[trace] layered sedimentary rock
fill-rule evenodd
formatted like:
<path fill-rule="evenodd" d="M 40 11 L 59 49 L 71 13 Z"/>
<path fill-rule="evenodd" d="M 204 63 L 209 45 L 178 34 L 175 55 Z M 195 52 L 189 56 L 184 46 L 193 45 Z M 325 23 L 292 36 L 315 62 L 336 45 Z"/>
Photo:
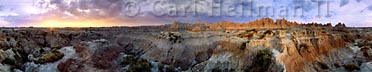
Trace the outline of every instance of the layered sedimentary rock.
<path fill-rule="evenodd" d="M 171 25 L 157 26 L 133 27 L 90 28 L 4 28 L 0 29 L 0 44 L 1 48 L 0 53 L 0 71 L 4 72 L 15 71 L 47 71 L 76 72 L 83 71 L 106 72 L 179 72 L 181 71 L 192 72 L 280 72 L 284 71 L 288 72 L 339 71 L 371 71 L 372 49 L 371 51 L 372 39 L 372 35 L 371 28 L 348 28 L 338 24 L 336 28 L 328 24 L 324 25 L 315 23 L 304 24 L 300 24 L 281 19 L 275 21 L 268 18 L 262 19 L 247 23 L 222 22 L 209 24 L 200 22 L 196 24 L 180 24 L 176 23 Z"/>
<path fill-rule="evenodd" d="M 215 23 L 207 24 L 207 27 L 211 29 L 212 30 L 230 29 L 239 29 L 256 28 L 286 28 L 303 27 L 331 27 L 333 26 L 329 23 L 325 24 L 317 23 L 312 23 L 302 24 L 295 22 L 288 21 L 284 19 L 279 19 L 275 20 L 268 18 L 263 18 L 251 22 L 245 23 L 239 23 L 224 21 Z M 347 27 L 344 24 L 340 26 L 342 26 Z M 335 25 L 338 27 L 339 27 L 339 25 Z"/>

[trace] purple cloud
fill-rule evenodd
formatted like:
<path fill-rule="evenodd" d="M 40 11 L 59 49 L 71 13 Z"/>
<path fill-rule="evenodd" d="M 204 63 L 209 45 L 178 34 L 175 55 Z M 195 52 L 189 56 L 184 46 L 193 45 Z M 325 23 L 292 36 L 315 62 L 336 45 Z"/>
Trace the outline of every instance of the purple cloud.
<path fill-rule="evenodd" d="M 166 24 L 171 23 L 175 21 L 188 22 L 204 21 L 205 22 L 217 22 L 225 20 L 227 21 L 242 22 L 246 22 L 265 17 L 270 17 L 276 19 L 284 18 L 301 22 L 332 22 L 330 23 L 344 22 L 350 26 L 366 26 L 365 23 L 371 23 L 368 18 L 372 17 L 369 14 L 372 9 L 371 5 L 367 3 L 372 2 L 368 0 L 354 0 L 356 1 L 342 0 L 331 1 L 323 0 L 320 1 L 316 0 L 291 0 L 287 1 L 277 0 L 202 0 L 198 3 L 186 0 L 20 0 L 14 1 L 4 0 L 0 0 L 0 18 L 1 20 L 10 24 L 7 26 L 22 26 L 22 23 L 42 21 L 44 19 L 56 18 L 57 17 L 64 19 L 77 19 L 81 18 L 88 19 L 99 19 L 110 18 L 117 19 L 126 23 L 137 25 Z M 159 10 L 160 12 L 174 14 L 170 9 L 175 8 L 176 16 L 169 15 L 155 16 L 152 14 L 154 6 L 153 6 L 156 1 L 162 1 L 167 2 L 159 7 L 165 7 Z M 125 5 L 131 2 L 135 2 L 138 7 L 139 5 L 141 13 L 133 17 L 127 16 L 126 14 L 134 11 L 126 11 Z M 275 14 L 272 16 L 261 16 L 257 14 L 262 14 L 260 7 L 269 7 L 275 9 L 273 13 L 270 8 L 269 12 Z M 190 6 L 188 10 L 196 10 L 197 16 L 193 16 L 190 12 L 183 14 L 183 9 L 187 8 Z M 217 11 L 215 6 L 220 2 L 222 2 L 222 12 L 215 13 Z M 296 17 L 293 16 L 295 9 L 303 9 L 304 12 L 302 16 L 299 10 Z M 280 16 L 288 9 L 289 16 Z M 247 15 L 251 13 L 255 15 L 251 16 L 239 16 L 242 15 Z M 219 15 L 219 13 L 223 16 L 212 16 L 216 14 Z M 231 7 L 232 6 L 234 10 L 230 11 Z M 194 4 L 198 7 L 193 8 Z M 177 7 L 172 7 L 173 4 Z M 347 18 L 352 16 L 354 18 Z M 318 17 L 320 13 L 321 17 Z"/>

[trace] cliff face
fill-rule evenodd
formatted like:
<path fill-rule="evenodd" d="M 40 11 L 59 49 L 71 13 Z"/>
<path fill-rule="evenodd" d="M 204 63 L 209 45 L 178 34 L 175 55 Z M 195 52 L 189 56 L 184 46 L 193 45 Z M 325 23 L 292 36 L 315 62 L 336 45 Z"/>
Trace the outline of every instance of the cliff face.
<path fill-rule="evenodd" d="M 61 72 L 80 71 L 109 72 L 113 71 L 126 72 L 165 72 L 181 71 L 192 72 L 214 72 L 218 71 L 229 72 L 290 72 L 339 71 L 372 71 L 372 51 L 370 48 L 372 44 L 372 29 L 368 28 L 329 27 L 329 25 L 323 25 L 314 23 L 303 25 L 283 20 L 273 20 L 267 18 L 244 24 L 229 22 L 222 22 L 214 24 L 204 24 L 200 23 L 195 25 L 192 24 L 148 27 L 123 27 L 101 28 L 77 28 L 50 29 L 38 28 L 5 28 L 0 30 L 0 44 L 1 48 L 0 53 L 0 68 L 1 72 L 16 71 L 63 71 Z"/>
<path fill-rule="evenodd" d="M 284 19 L 279 19 L 275 21 L 272 19 L 268 18 L 264 18 L 262 19 L 250 22 L 248 24 L 242 25 L 246 27 L 260 28 L 258 27 L 271 28 L 280 28 L 295 27 L 299 27 L 300 25 L 298 23 L 294 22 L 290 22 Z"/>
<path fill-rule="evenodd" d="M 204 63 L 198 64 L 196 65 L 204 67 L 204 69 L 200 71 L 206 71 L 211 70 L 216 67 L 220 69 L 232 69 L 238 71 L 244 71 L 246 70 L 251 71 L 256 68 L 248 68 L 253 65 L 256 58 L 255 53 L 261 50 L 268 49 L 272 51 L 276 55 L 272 55 L 273 59 L 266 61 L 262 61 L 264 62 L 273 63 L 267 66 L 268 70 L 266 71 L 282 71 L 283 68 L 286 71 L 292 72 L 303 71 L 318 71 L 316 66 L 318 62 L 323 62 L 318 60 L 322 56 L 327 56 L 331 50 L 336 50 L 340 48 L 346 48 L 347 43 L 342 37 L 343 35 L 332 34 L 318 30 L 313 30 L 307 29 L 303 30 L 301 29 L 295 30 L 297 29 L 274 30 L 268 29 L 270 30 L 252 30 L 236 31 L 241 32 L 239 37 L 233 35 L 219 42 L 216 47 L 213 51 L 212 57 Z M 260 64 L 256 66 L 264 66 Z M 248 36 L 252 34 L 254 36 Z M 273 62 L 270 60 L 274 60 Z"/>
<path fill-rule="evenodd" d="M 278 19 L 274 21 L 273 19 L 269 18 L 263 18 L 261 19 L 260 19 L 246 23 L 240 23 L 228 22 L 226 21 L 220 22 L 209 24 L 207 24 L 207 28 L 208 26 L 211 30 L 228 29 L 239 29 L 256 28 L 286 28 L 303 27 L 331 27 L 333 26 L 329 23 L 325 24 L 316 23 L 312 23 L 302 24 L 295 22 L 288 21 L 284 19 Z M 341 26 L 347 27 L 343 24 L 338 24 L 335 26 L 340 27 Z"/>

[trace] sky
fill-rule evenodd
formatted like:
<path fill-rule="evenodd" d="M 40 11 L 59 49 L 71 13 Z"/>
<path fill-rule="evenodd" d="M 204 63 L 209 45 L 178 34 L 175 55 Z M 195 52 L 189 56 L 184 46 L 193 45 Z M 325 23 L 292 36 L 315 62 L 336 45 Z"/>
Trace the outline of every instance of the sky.
<path fill-rule="evenodd" d="M 214 22 L 227 21 L 244 23 L 262 18 L 285 19 L 302 23 L 314 22 L 335 24 L 341 22 L 351 27 L 372 27 L 372 0 L 0 0 L 0 27 L 27 27 L 31 26 L 40 27 L 91 27 L 114 26 L 132 26 L 155 25 L 169 24 L 175 22 L 175 21 L 191 23 L 196 22 Z"/>

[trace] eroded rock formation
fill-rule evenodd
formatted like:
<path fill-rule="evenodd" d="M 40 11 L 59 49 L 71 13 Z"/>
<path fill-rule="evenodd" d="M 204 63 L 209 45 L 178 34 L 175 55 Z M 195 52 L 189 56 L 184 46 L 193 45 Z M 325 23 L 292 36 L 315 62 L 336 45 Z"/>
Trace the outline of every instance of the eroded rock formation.
<path fill-rule="evenodd" d="M 371 71 L 372 49 L 371 51 L 372 39 L 372 35 L 371 28 L 348 28 L 343 25 L 335 25 L 338 27 L 333 27 L 329 24 L 324 25 L 315 23 L 304 24 L 300 24 L 281 19 L 275 21 L 269 18 L 265 18 L 244 24 L 225 21 L 211 24 L 204 23 L 137 27 L 122 27 L 100 28 L 55 28 L 51 29 L 47 28 L 4 28 L 0 29 L 0 44 L 1 48 L 0 53 L 0 71 L 4 72 L 15 71 L 50 71 L 73 72 L 87 71 L 102 72 L 175 72 L 185 71 L 188 72 L 285 72 L 343 71 Z"/>

